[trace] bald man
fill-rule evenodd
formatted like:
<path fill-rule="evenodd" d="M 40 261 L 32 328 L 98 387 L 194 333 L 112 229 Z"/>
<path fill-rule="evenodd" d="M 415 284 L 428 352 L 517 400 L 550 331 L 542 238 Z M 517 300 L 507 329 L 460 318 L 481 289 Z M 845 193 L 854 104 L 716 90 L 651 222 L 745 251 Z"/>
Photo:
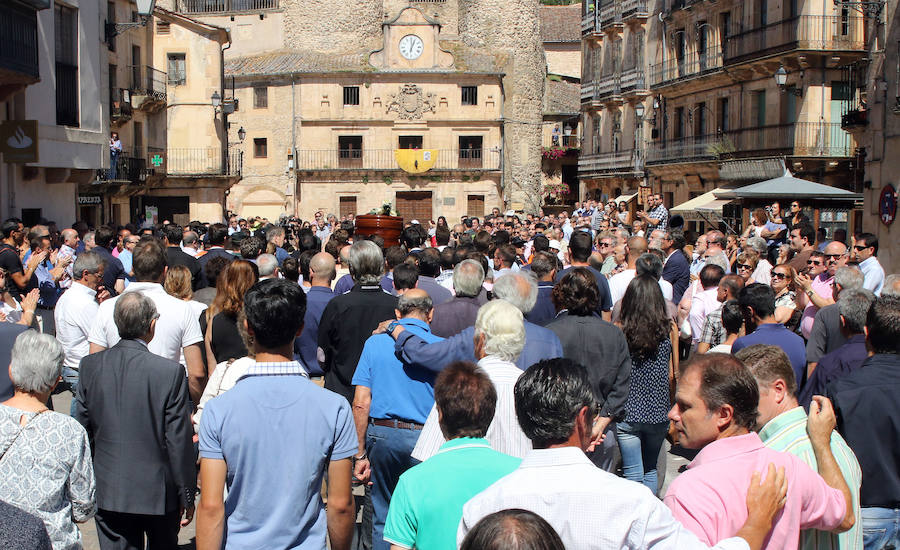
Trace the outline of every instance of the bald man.
<path fill-rule="evenodd" d="M 626 247 L 627 268 L 623 271 L 610 278 L 609 283 L 611 297 L 613 305 L 622 299 L 629 284 L 636 274 L 635 264 L 638 258 L 648 250 L 648 241 L 644 237 L 636 236 L 632 236 L 626 241 Z"/>
<path fill-rule="evenodd" d="M 68 227 L 61 232 L 62 244 L 59 250 L 58 257 L 59 260 L 68 257 L 72 259 L 66 268 L 66 272 L 59 281 L 60 288 L 67 288 L 71 287 L 73 276 L 73 270 L 74 264 L 77 254 L 76 249 L 80 239 L 77 231 Z"/>
<path fill-rule="evenodd" d="M 311 286 L 307 294 L 307 307 L 304 319 L 304 327 L 300 336 L 295 340 L 294 349 L 295 358 L 304 365 L 311 377 L 320 377 L 324 374 L 319 364 L 317 356 L 319 324 L 323 311 L 327 305 L 336 294 L 331 290 L 331 282 L 335 279 L 336 270 L 334 257 L 330 254 L 325 252 L 321 252 L 314 255 L 310 260 L 309 269 Z"/>

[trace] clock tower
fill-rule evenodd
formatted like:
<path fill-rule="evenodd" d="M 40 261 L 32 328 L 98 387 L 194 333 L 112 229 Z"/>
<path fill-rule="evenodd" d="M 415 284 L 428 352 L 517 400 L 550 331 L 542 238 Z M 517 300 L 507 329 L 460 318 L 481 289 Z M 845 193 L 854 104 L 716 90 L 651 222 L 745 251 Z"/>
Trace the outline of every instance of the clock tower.
<path fill-rule="evenodd" d="M 441 25 L 437 20 L 424 14 L 419 8 L 408 7 L 401 10 L 397 16 L 383 23 L 383 31 L 384 41 L 383 48 L 370 54 L 369 61 L 372 66 L 379 69 L 407 70 L 436 69 L 447 69 L 453 67 L 453 55 L 441 49 L 438 41 Z"/>

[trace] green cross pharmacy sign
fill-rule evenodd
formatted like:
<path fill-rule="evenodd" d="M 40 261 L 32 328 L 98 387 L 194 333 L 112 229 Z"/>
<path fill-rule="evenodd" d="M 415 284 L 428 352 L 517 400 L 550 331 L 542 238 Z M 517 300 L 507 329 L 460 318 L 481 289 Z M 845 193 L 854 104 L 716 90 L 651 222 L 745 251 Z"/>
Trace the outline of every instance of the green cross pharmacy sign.
<path fill-rule="evenodd" d="M 163 163 L 163 159 L 162 155 L 158 154 L 155 154 L 151 159 L 151 163 L 155 168 L 159 168 Z"/>

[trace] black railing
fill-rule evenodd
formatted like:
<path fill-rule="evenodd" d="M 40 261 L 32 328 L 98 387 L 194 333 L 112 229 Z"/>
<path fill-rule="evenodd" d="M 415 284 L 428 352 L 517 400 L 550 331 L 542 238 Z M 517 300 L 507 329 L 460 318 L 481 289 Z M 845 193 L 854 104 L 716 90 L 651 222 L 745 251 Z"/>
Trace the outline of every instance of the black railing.
<path fill-rule="evenodd" d="M 726 65 L 764 57 L 791 50 L 804 50 L 848 51 L 865 49 L 865 25 L 863 16 L 842 16 L 802 15 L 730 35 L 725 43 L 724 60 Z"/>
<path fill-rule="evenodd" d="M 79 119 L 78 100 L 79 96 L 78 83 L 78 69 L 77 65 L 71 65 L 61 62 L 56 62 L 55 66 L 56 70 L 56 113 L 57 125 L 66 126 L 79 126 Z"/>
<path fill-rule="evenodd" d="M 325 170 L 344 169 L 377 170 L 399 170 L 394 149 L 355 149 L 313 150 L 298 150 L 297 167 L 301 170 Z M 433 150 L 437 157 L 433 161 L 432 170 L 465 170 L 469 169 L 496 170 L 500 168 L 501 152 L 497 149 L 470 149 L 464 148 Z"/>
<path fill-rule="evenodd" d="M 650 66 L 650 86 L 668 85 L 683 80 L 721 70 L 723 64 L 721 51 L 717 46 L 701 52 L 691 52 L 681 59 L 672 59 Z"/>
<path fill-rule="evenodd" d="M 7 3 L 0 12 L 0 68 L 6 69 L 27 75 L 35 78 L 39 78 L 37 35 L 37 25 L 36 12 L 19 6 L 14 3 Z"/>
<path fill-rule="evenodd" d="M 184 13 L 220 13 L 271 10 L 279 8 L 279 0 L 179 0 L 178 4 L 179 10 Z"/>
<path fill-rule="evenodd" d="M 859 127 L 868 125 L 868 111 L 856 109 L 848 112 L 842 115 L 841 126 L 846 129 L 847 128 Z"/>
<path fill-rule="evenodd" d="M 222 149 L 210 147 L 206 148 L 170 148 L 166 150 L 166 171 L 168 175 L 181 176 L 214 175 L 240 176 L 242 169 L 242 152 L 234 148 Z"/>
<path fill-rule="evenodd" d="M 109 169 L 102 169 L 98 170 L 97 179 L 103 182 L 114 183 L 140 184 L 145 181 L 147 176 L 146 161 L 144 158 L 123 151 L 117 157 L 116 162 L 113 163 L 111 158 L 111 165 Z"/>
<path fill-rule="evenodd" d="M 149 96 L 152 96 L 155 100 L 165 102 L 166 100 L 166 88 L 167 76 L 165 72 L 156 69 L 151 66 L 146 66 L 146 86 L 145 90 Z"/>

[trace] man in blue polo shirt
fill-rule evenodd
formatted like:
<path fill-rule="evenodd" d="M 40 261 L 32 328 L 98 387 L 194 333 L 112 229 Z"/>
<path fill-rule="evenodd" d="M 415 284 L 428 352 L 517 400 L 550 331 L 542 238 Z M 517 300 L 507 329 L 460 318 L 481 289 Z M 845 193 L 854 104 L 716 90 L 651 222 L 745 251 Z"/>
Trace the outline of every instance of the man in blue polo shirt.
<path fill-rule="evenodd" d="M 497 393 L 487 373 L 470 362 L 456 362 L 442 370 L 435 383 L 435 406 L 438 411 L 441 431 L 447 440 L 437 454 L 403 474 L 393 493 L 383 538 L 392 545 L 407 549 L 428 550 L 455 550 L 457 529 L 462 515 L 463 505 L 474 496 L 518 467 L 520 459 L 492 450 L 485 436 L 495 413 Z"/>
<path fill-rule="evenodd" d="M 780 348 L 787 354 L 799 385 L 802 389 L 800 382 L 806 380 L 806 356 L 805 345 L 802 338 L 789 330 L 782 324 L 777 322 L 774 317 L 775 307 L 775 292 L 770 286 L 759 283 L 755 283 L 742 288 L 738 295 L 738 300 L 744 315 L 746 335 L 736 340 L 732 347 L 732 353 L 736 353 L 743 348 L 756 344 L 774 345 Z"/>
<path fill-rule="evenodd" d="M 334 257 L 330 253 L 324 252 L 319 252 L 312 257 L 309 262 L 310 287 L 307 292 L 307 308 L 304 320 L 304 328 L 300 336 L 295 340 L 294 347 L 295 357 L 299 357 L 311 376 L 322 376 L 324 373 L 319 364 L 318 357 L 318 344 L 319 324 L 326 306 L 336 295 L 331 288 L 331 284 L 335 277 L 336 273 Z"/>
<path fill-rule="evenodd" d="M 373 548 L 388 550 L 389 546 L 383 539 L 383 532 L 391 496 L 401 474 L 417 463 L 411 454 L 434 402 L 434 372 L 402 363 L 394 353 L 394 340 L 387 334 L 377 334 L 367 339 L 352 381 L 355 388 L 353 413 L 357 431 L 359 453 L 355 458 L 354 475 L 362 481 L 372 480 Z M 423 289 L 409 289 L 399 298 L 395 323 L 429 343 L 443 340 L 431 333 L 429 326 L 433 313 L 433 301 Z"/>
<path fill-rule="evenodd" d="M 355 516 L 351 490 L 351 460 L 357 447 L 350 406 L 344 397 L 311 383 L 303 367 L 293 359 L 293 342 L 302 330 L 306 303 L 305 293 L 296 283 L 283 279 L 267 279 L 256 284 L 245 294 L 244 307 L 248 332 L 252 338 L 255 361 L 232 389 L 207 403 L 199 428 L 200 478 L 203 489 L 197 513 L 197 550 L 219 550 L 223 548 L 285 548 L 319 550 L 326 548 L 326 528 L 331 550 L 350 550 Z M 320 495 L 326 470 L 328 475 L 327 512 Z M 222 502 L 226 482 L 229 496 Z"/>

